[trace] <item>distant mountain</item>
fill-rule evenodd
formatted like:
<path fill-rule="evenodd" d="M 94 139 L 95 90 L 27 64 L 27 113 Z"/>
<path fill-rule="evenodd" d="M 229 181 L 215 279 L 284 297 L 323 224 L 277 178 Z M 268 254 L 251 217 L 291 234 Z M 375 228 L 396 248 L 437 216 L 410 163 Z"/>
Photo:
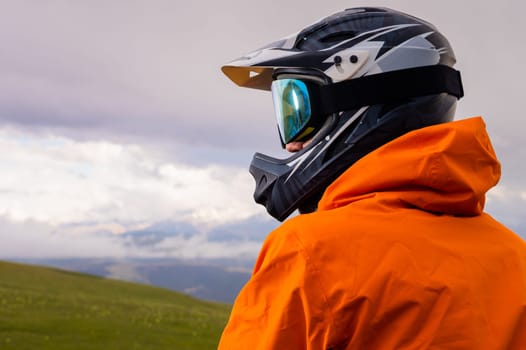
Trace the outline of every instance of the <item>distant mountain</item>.
<path fill-rule="evenodd" d="M 201 232 L 194 226 L 186 222 L 168 221 L 162 221 L 164 222 L 159 222 L 140 230 L 131 230 L 117 236 L 131 244 L 138 246 L 151 246 L 161 242 L 165 239 L 176 236 L 188 238 Z"/>
<path fill-rule="evenodd" d="M 216 349 L 221 332 L 227 321 L 230 305 L 201 301 L 185 295 L 164 289 L 48 268 L 0 262 L 0 348 L 8 350 L 34 349 L 45 350 L 68 349 L 87 350 L 110 349 Z"/>
<path fill-rule="evenodd" d="M 267 235 L 281 223 L 273 219 L 269 219 L 269 216 L 253 216 L 248 219 L 232 223 L 220 225 L 214 228 L 208 235 L 210 240 L 217 241 L 249 240 L 263 242 Z"/>
<path fill-rule="evenodd" d="M 159 222 L 143 229 L 130 231 L 117 235 L 111 235 L 112 239 L 119 242 L 121 246 L 129 248 L 131 252 L 138 252 L 142 255 L 175 257 L 186 256 L 205 256 L 205 258 L 129 258 L 119 259 L 115 258 L 25 259 L 16 259 L 16 261 L 48 266 L 110 278 L 158 286 L 185 293 L 204 300 L 232 303 L 239 292 L 250 276 L 257 252 L 267 234 L 275 228 L 279 223 L 266 217 L 255 216 L 246 220 L 217 226 L 205 231 L 189 223 L 174 221 Z M 208 251 L 207 246 L 212 253 L 219 252 L 238 257 L 206 259 Z M 244 248 L 236 250 L 236 246 Z"/>
<path fill-rule="evenodd" d="M 207 232 L 206 236 L 209 241 L 218 242 L 227 242 L 250 241 L 263 242 L 266 236 L 280 224 L 276 221 L 267 217 L 254 216 L 245 220 L 219 225 Z M 159 222 L 140 230 L 134 230 L 123 233 L 119 237 L 131 244 L 139 246 L 151 246 L 157 244 L 170 237 L 177 237 L 188 238 L 201 234 L 203 230 L 186 222 L 170 221 Z"/>
<path fill-rule="evenodd" d="M 201 299 L 228 303 L 232 303 L 240 290 L 250 277 L 253 262 L 248 260 L 224 259 L 189 260 L 171 259 L 95 259 L 84 258 L 80 259 L 26 259 L 17 261 L 28 263 L 59 268 L 104 277 L 152 285 L 161 287 L 185 293 Z"/>

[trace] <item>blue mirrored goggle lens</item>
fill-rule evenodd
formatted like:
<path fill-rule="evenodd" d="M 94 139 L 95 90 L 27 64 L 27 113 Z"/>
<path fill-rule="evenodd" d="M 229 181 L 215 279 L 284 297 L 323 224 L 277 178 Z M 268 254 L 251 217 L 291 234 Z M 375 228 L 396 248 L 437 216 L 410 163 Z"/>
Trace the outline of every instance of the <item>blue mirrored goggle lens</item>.
<path fill-rule="evenodd" d="M 309 93 L 306 85 L 303 81 L 295 79 L 279 79 L 272 82 L 271 88 L 279 132 L 283 143 L 286 144 L 292 141 L 299 136 L 307 125 L 312 115 Z"/>

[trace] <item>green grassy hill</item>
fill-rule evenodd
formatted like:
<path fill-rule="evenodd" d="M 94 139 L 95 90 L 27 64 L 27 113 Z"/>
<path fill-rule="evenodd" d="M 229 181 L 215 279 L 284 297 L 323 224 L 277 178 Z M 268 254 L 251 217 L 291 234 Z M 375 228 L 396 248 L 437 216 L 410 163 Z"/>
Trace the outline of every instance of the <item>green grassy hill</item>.
<path fill-rule="evenodd" d="M 79 349 L 172 349 L 176 350 L 195 349 L 215 349 L 229 313 L 230 306 L 226 305 L 201 301 L 182 294 L 158 288 L 137 284 L 118 281 L 54 269 L 10 263 L 0 262 L 0 349 L 54 349 Z"/>

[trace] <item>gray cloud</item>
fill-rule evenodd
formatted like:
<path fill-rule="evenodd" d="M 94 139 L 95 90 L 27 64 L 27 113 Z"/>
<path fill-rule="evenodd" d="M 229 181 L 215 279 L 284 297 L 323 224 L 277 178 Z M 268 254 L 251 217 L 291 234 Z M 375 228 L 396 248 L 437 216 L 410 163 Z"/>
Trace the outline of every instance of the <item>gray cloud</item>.
<path fill-rule="evenodd" d="M 262 147 L 276 141 L 270 95 L 263 92 L 237 88 L 223 76 L 219 69 L 222 64 L 253 49 L 299 29 L 326 14 L 350 6 L 345 0 L 329 4 L 294 1 L 279 5 L 281 10 L 276 12 L 272 3 L 249 3 L 238 0 L 232 0 L 218 4 L 155 0 L 147 3 L 142 1 L 72 2 L 55 0 L 32 2 L 11 1 L 4 5 L 0 21 L 0 118 L 5 122 L 37 127 L 50 126 L 104 133 L 105 138 L 118 133 L 138 137 L 174 139 L 184 143 L 231 147 Z M 524 27 L 518 9 L 526 6 L 518 1 L 508 1 L 500 4 L 482 3 L 461 5 L 450 0 L 437 3 L 422 3 L 407 1 L 377 1 L 369 5 L 387 5 L 414 13 L 435 23 L 450 39 L 457 54 L 458 64 L 464 75 L 467 94 L 460 110 L 464 115 L 485 114 L 490 128 L 504 136 L 521 136 L 503 121 L 512 121 L 520 109 L 520 77 L 526 75 L 519 58 L 525 53 L 520 43 Z M 254 134 L 262 135 L 262 141 L 253 138 Z M 297 8 L 301 4 L 301 16 L 297 16 Z M 476 12 L 477 21 L 469 21 Z"/>
<path fill-rule="evenodd" d="M 222 64 L 253 49 L 297 30 L 326 14 L 349 6 L 348 1 L 335 1 L 330 3 L 295 1 L 279 4 L 280 11 L 275 11 L 273 2 L 255 3 L 233 0 L 220 3 L 199 3 L 157 0 L 146 3 L 142 1 L 74 2 L 51 0 L 47 1 L 7 1 L 0 14 L 0 121 L 27 128 L 52 128 L 76 137 L 102 137 L 113 140 L 126 137 L 148 142 L 167 142 L 227 149 L 240 148 L 274 150 L 277 142 L 270 96 L 263 92 L 237 88 L 223 76 L 219 69 Z M 524 49 L 519 45 L 525 28 L 518 9 L 526 7 L 520 2 L 462 4 L 450 0 L 437 3 L 422 3 L 411 1 L 375 1 L 367 5 L 390 6 L 416 14 L 436 24 L 450 39 L 457 54 L 459 67 L 463 73 L 467 92 L 459 110 L 459 117 L 485 114 L 490 130 L 502 139 L 513 139 L 524 149 L 519 128 L 509 126 L 525 125 L 514 116 L 522 113 L 520 82 L 526 73 L 519 59 L 524 56 Z"/>
<path fill-rule="evenodd" d="M 246 167 L 254 150 L 275 154 L 280 153 L 270 94 L 264 92 L 238 88 L 224 77 L 219 69 L 222 64 L 247 52 L 298 30 L 323 16 L 356 4 L 341 0 L 329 2 L 281 1 L 251 2 L 236 0 L 217 2 L 187 2 L 166 0 L 138 1 L 115 0 L 102 2 L 57 0 L 35 1 L 3 1 L 0 20 L 0 127 L 17 128 L 27 138 L 46 139 L 51 134 L 84 144 L 100 145 L 109 142 L 114 146 L 135 144 L 156 150 L 164 162 L 174 165 L 190 164 L 196 169 L 210 166 Z M 495 198 L 488 201 L 488 211 L 513 228 L 524 232 L 524 198 L 526 169 L 526 143 L 523 136 L 526 123 L 522 118 L 522 86 L 526 73 L 522 60 L 525 54 L 522 36 L 526 28 L 522 17 L 526 4 L 517 0 L 494 3 L 460 3 L 456 1 L 426 2 L 410 0 L 370 1 L 366 5 L 394 7 L 429 20 L 448 36 L 455 50 L 464 79 L 466 96 L 459 105 L 458 118 L 483 114 L 497 152 L 503 164 L 503 176 Z M 95 206 L 89 211 L 99 218 L 115 209 L 120 221 L 129 213 L 140 216 L 149 211 L 143 210 L 146 200 L 162 202 L 162 208 L 149 210 L 164 213 L 157 220 L 164 220 L 172 213 L 173 199 L 158 194 L 167 192 L 166 188 L 152 182 L 159 179 L 153 174 L 139 174 L 140 166 L 133 166 L 143 155 L 134 155 L 132 161 L 122 164 L 120 176 L 142 183 L 148 179 L 151 188 L 116 191 L 108 176 L 92 186 L 112 195 L 104 204 L 113 203 L 117 207 Z M 70 154 L 72 162 L 64 164 L 55 157 L 48 170 L 57 172 L 56 180 L 64 176 L 72 183 L 87 183 L 67 172 L 80 154 Z M 229 187 L 222 195 L 237 193 L 237 199 L 246 198 L 247 206 L 252 205 L 250 195 L 239 196 L 240 188 L 228 181 L 217 182 Z M 20 171 L 12 178 L 32 178 L 23 170 L 29 167 L 7 167 L 5 173 Z M 19 165 L 36 164 L 26 152 L 21 152 Z M 129 211 L 121 206 L 126 202 L 132 207 Z M 155 152 L 147 152 L 144 157 L 154 157 Z M 255 227 L 262 224 L 251 220 L 250 225 Z M 47 158 L 42 152 L 34 151 L 37 156 Z M 23 190 L 16 186 L 20 199 Z M 219 227 L 214 232 L 219 234 L 224 228 Z M 93 220 L 95 226 L 103 223 Z"/>
<path fill-rule="evenodd" d="M 0 117 L 4 122 L 18 124 L 24 127 L 45 127 L 71 129 L 73 133 L 86 132 L 104 132 L 105 137 L 117 134 L 139 137 L 174 139 L 186 143 L 232 147 L 241 146 L 250 139 L 249 134 L 241 132 L 252 125 L 236 123 L 240 113 L 251 119 L 260 117 L 259 110 L 271 109 L 268 99 L 251 98 L 249 93 L 242 98 L 249 108 L 241 111 L 234 108 L 230 114 L 226 106 L 239 106 L 238 97 L 224 92 L 236 89 L 221 76 L 218 66 L 232 55 L 232 42 L 218 35 L 228 34 L 217 30 L 225 27 L 236 15 L 220 17 L 213 13 L 213 7 L 165 1 L 157 1 L 149 3 L 116 1 L 102 3 L 54 1 L 36 2 L 13 2 L 0 13 L 0 73 L 3 78 L 0 83 Z"/>

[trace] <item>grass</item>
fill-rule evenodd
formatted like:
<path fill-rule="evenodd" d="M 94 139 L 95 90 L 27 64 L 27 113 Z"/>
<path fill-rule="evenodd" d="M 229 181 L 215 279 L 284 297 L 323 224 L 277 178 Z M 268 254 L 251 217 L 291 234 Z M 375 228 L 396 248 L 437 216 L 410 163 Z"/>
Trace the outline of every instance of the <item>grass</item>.
<path fill-rule="evenodd" d="M 84 350 L 93 349 L 173 349 L 177 350 L 194 349 L 215 349 L 222 330 L 227 320 L 230 309 L 229 305 L 201 301 L 182 294 L 159 288 L 108 279 L 55 269 L 4 262 L 0 262 L 0 349 L 51 349 L 55 350 L 68 349 Z"/>

